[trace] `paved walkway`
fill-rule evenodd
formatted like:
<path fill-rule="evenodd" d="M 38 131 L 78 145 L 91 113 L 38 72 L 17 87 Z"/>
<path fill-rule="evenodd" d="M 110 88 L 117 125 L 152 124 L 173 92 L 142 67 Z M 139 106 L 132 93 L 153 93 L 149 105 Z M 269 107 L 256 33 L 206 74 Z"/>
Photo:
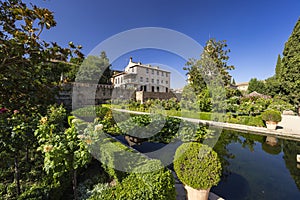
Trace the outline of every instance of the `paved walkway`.
<path fill-rule="evenodd" d="M 298 116 L 282 115 L 282 120 L 278 125 L 278 130 L 281 130 L 285 132 L 290 132 L 295 134 L 299 134 L 300 136 L 300 117 Z"/>

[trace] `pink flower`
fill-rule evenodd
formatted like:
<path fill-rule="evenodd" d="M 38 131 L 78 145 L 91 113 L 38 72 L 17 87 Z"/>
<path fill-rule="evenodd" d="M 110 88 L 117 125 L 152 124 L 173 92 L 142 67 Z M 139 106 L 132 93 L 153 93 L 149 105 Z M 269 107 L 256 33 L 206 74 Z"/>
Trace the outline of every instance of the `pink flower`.
<path fill-rule="evenodd" d="M 3 113 L 7 112 L 9 110 L 7 108 L 3 107 L 0 109 L 0 114 Z"/>

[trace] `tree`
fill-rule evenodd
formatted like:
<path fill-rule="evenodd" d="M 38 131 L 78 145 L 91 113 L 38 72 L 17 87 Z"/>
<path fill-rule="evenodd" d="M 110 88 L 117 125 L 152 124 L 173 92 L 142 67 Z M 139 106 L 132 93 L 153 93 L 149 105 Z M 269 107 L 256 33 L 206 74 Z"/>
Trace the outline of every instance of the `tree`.
<path fill-rule="evenodd" d="M 277 60 L 275 71 L 275 75 L 277 79 L 280 78 L 281 74 L 282 66 L 281 57 L 279 53 Z"/>
<path fill-rule="evenodd" d="M 270 95 L 272 97 L 278 96 L 282 96 L 281 93 L 281 84 L 277 77 L 275 76 L 273 76 L 265 80 L 265 93 L 266 95 Z M 282 98 L 284 98 L 283 96 Z"/>
<path fill-rule="evenodd" d="M 21 112 L 27 111 L 32 107 L 39 107 L 54 99 L 53 88 L 57 85 L 63 66 L 57 63 L 67 63 L 69 57 L 76 56 L 82 58 L 83 54 L 79 50 L 82 46 L 75 46 L 71 41 L 68 48 L 64 48 L 60 46 L 55 42 L 46 42 L 40 38 L 41 33 L 46 29 L 50 29 L 56 25 L 54 18 L 53 13 L 47 9 L 38 7 L 34 5 L 30 7 L 18 0 L 7 0 L 0 3 L 1 28 L 0 37 L 0 71 L 1 69 L 0 80 L 1 90 L 0 97 L 0 101 L 4 107 L 13 110 L 17 109 Z"/>
<path fill-rule="evenodd" d="M 235 79 L 233 77 L 232 84 L 232 85 L 236 85 Z"/>
<path fill-rule="evenodd" d="M 251 80 L 250 78 L 248 89 L 248 93 L 254 92 L 255 91 L 259 93 L 264 94 L 266 93 L 265 88 L 265 83 L 263 81 L 259 80 L 256 79 L 258 78 L 252 78 Z"/>
<path fill-rule="evenodd" d="M 112 73 L 110 69 L 109 59 L 107 58 L 106 53 L 102 51 L 99 57 L 95 56 L 89 56 L 85 59 L 80 67 L 78 72 L 76 76 L 76 81 L 81 82 L 91 83 L 98 84 L 96 83 L 103 84 L 110 84 L 111 82 L 110 80 Z"/>
<path fill-rule="evenodd" d="M 47 105 L 55 101 L 55 95 L 60 82 L 60 76 L 62 72 L 68 71 L 69 59 L 76 56 L 75 64 L 83 58 L 83 54 L 79 50 L 82 46 L 75 46 L 71 41 L 68 48 L 64 48 L 60 46 L 55 42 L 49 42 L 45 41 L 40 37 L 42 32 L 47 29 L 54 27 L 56 23 L 52 12 L 47 9 L 38 7 L 34 5 L 28 6 L 20 0 L 8 0 L 0 2 L 0 15 L 1 19 L 0 24 L 0 87 L 1 85 L 0 98 L 1 106 L 8 111 L 4 113 L 0 113 L 0 134 L 1 152 L 0 156 L 1 160 L 5 160 L 5 164 L 1 170 L 7 172 L 7 176 L 1 177 L 1 182 L 7 184 L 4 188 L 12 186 L 14 192 L 11 195 L 6 192 L 0 194 L 2 195 L 10 195 L 7 198 L 15 198 L 28 190 L 28 185 L 42 177 L 40 170 L 40 161 L 42 156 L 36 150 L 36 139 L 33 133 L 36 127 L 36 122 L 39 115 L 45 113 Z M 12 177 L 14 177 L 14 182 L 11 184 Z M 36 176 L 29 176 L 33 172 Z"/>
<path fill-rule="evenodd" d="M 282 86 L 281 90 L 283 94 L 287 95 L 288 99 L 293 105 L 297 105 L 297 107 L 300 103 L 300 72 L 299 74 L 300 68 L 300 39 L 299 41 L 300 35 L 300 18 L 299 18 L 295 26 L 291 35 L 285 45 L 283 53 L 282 65 L 281 74 L 279 80 L 282 84 Z"/>
<path fill-rule="evenodd" d="M 195 91 L 197 95 L 207 86 L 207 82 L 206 78 L 213 73 L 217 73 L 213 71 L 216 70 L 222 76 L 223 84 L 226 86 L 230 84 L 231 77 L 228 71 L 234 69 L 234 66 L 226 64 L 229 58 L 227 54 L 231 51 L 227 48 L 226 40 L 220 41 L 216 41 L 215 39 L 211 39 L 207 41 L 207 42 L 203 52 L 201 55 L 199 60 L 193 58 L 188 61 L 183 69 L 187 71 L 188 79 L 189 83 Z"/>

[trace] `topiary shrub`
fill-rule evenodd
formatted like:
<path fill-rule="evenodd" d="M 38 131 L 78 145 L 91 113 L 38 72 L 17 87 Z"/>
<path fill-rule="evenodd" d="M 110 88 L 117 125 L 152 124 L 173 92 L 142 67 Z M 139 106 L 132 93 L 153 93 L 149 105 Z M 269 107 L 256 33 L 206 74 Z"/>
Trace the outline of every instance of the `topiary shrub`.
<path fill-rule="evenodd" d="M 195 142 L 189 143 L 183 143 L 176 151 L 174 161 L 174 169 L 179 179 L 186 185 L 198 190 L 207 190 L 213 186 L 217 185 L 220 180 L 221 172 L 221 163 L 216 152 L 209 147 Z"/>
<path fill-rule="evenodd" d="M 270 109 L 265 111 L 264 111 L 261 116 L 263 117 L 261 118 L 265 121 L 270 121 L 278 123 L 279 122 L 282 120 L 281 113 L 281 112 L 276 110 Z"/>

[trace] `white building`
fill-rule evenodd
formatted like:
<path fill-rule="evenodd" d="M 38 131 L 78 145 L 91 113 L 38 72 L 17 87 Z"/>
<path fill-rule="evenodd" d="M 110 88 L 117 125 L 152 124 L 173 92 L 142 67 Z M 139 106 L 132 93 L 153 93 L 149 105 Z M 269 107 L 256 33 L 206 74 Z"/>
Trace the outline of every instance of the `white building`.
<path fill-rule="evenodd" d="M 112 81 L 115 87 L 125 88 L 132 89 L 136 89 L 137 91 L 154 92 L 170 92 L 170 72 L 159 68 L 158 66 L 145 65 L 139 62 L 140 63 L 133 62 L 131 57 L 130 60 L 124 71 L 113 76 Z"/>
<path fill-rule="evenodd" d="M 249 82 L 244 82 L 240 83 L 237 83 L 236 86 L 238 90 L 243 91 L 247 91 L 248 90 Z"/>

